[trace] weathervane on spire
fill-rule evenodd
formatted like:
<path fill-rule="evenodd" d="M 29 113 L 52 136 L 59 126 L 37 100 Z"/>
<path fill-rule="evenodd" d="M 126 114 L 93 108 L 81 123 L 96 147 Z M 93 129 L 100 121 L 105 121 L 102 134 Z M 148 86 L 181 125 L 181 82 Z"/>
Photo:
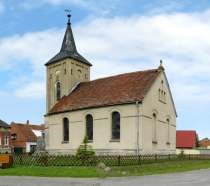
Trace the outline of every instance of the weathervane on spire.
<path fill-rule="evenodd" d="M 164 67 L 162 65 L 163 61 L 162 63 L 162 60 L 160 60 L 160 66 L 158 67 L 158 71 L 164 71 Z"/>
<path fill-rule="evenodd" d="M 65 12 L 69 12 L 67 16 L 68 17 L 68 21 L 67 25 L 71 25 L 70 20 L 71 15 L 70 14 L 71 11 L 69 7 L 69 10 L 65 10 Z"/>

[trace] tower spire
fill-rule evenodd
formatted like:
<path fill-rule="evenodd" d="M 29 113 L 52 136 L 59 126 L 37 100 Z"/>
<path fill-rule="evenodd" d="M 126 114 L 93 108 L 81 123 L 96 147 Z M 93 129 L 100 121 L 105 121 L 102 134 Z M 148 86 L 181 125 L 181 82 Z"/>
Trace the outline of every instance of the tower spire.
<path fill-rule="evenodd" d="M 69 13 L 67 14 L 68 20 L 66 30 L 61 47 L 60 52 L 56 55 L 50 60 L 44 65 L 46 65 L 50 64 L 62 59 L 67 58 L 72 58 L 82 62 L 91 66 L 92 66 L 92 64 L 88 62 L 85 58 L 80 55 L 77 51 L 76 45 L 74 39 L 73 33 L 71 27 L 70 18 L 71 16 L 70 11 L 71 13 L 70 9 L 68 10 L 64 10 Z"/>

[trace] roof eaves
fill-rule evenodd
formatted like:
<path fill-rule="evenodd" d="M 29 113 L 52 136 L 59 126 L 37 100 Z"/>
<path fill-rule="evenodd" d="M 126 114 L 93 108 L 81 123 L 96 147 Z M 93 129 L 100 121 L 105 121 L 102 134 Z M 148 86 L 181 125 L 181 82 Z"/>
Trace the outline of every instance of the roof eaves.
<path fill-rule="evenodd" d="M 85 107 L 76 109 L 68 110 L 60 111 L 49 113 L 46 115 L 50 115 L 63 113 L 73 111 L 81 110 L 93 108 L 104 107 L 117 105 L 130 104 L 135 103 L 136 105 L 136 101 L 131 101 L 133 102 L 128 102 L 118 103 L 108 104 L 96 106 Z M 138 103 L 142 103 L 142 100 L 139 100 Z"/>

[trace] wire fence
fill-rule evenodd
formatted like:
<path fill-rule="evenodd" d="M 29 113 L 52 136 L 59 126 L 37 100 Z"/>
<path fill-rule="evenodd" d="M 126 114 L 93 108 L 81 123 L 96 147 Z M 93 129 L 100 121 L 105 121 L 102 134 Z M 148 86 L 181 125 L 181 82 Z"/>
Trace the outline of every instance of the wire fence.
<path fill-rule="evenodd" d="M 189 160 L 189 161 L 196 160 L 210 160 L 210 155 L 208 154 L 200 154 L 194 155 L 190 154 L 186 155 L 175 155 L 177 154 L 160 155 L 154 154 L 156 155 L 140 155 L 136 156 L 132 155 L 128 156 L 119 156 L 121 155 L 115 156 L 86 156 L 64 155 L 39 155 L 31 154 L 33 155 L 25 154 L 15 154 L 11 155 L 13 156 L 14 165 L 21 165 L 48 166 L 96 166 L 99 162 L 103 163 L 107 166 L 116 166 L 137 165 L 159 163 L 174 161 L 178 161 Z"/>

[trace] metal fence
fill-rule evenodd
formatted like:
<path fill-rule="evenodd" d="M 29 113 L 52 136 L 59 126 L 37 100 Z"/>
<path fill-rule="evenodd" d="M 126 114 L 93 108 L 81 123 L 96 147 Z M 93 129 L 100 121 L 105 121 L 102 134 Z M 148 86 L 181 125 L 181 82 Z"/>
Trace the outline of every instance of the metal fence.
<path fill-rule="evenodd" d="M 195 160 L 201 160 L 205 159 L 206 160 L 210 160 L 210 155 L 206 154 L 201 155 L 203 154 L 191 155 L 193 154 L 185 155 L 170 155 L 172 154 L 164 155 L 145 155 L 133 156 L 135 155 L 129 156 L 85 156 L 63 155 L 39 155 L 19 154 L 13 154 L 14 165 L 24 165 L 45 166 L 95 166 L 100 162 L 104 163 L 107 166 L 117 166 L 136 165 L 149 164 L 156 163 L 160 163 L 172 161 Z"/>

